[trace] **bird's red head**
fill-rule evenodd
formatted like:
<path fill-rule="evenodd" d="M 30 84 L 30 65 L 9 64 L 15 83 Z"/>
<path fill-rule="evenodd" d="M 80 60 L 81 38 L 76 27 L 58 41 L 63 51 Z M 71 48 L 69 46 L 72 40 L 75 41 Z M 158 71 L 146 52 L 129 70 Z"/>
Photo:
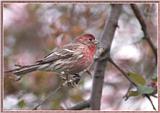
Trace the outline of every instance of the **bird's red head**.
<path fill-rule="evenodd" d="M 96 46 L 97 42 L 95 38 L 92 34 L 84 34 L 80 36 L 75 39 L 76 42 L 79 42 L 85 45 L 87 45 L 91 53 L 91 55 L 94 55 L 96 50 Z"/>
<path fill-rule="evenodd" d="M 95 40 L 95 37 L 91 34 L 84 34 L 76 38 L 76 41 L 80 41 L 78 42 L 84 41 L 82 42 L 86 41 L 90 41 Z"/>
<path fill-rule="evenodd" d="M 84 34 L 80 36 L 75 39 L 76 42 L 79 42 L 86 45 L 96 45 L 96 41 L 94 36 L 91 34 Z"/>

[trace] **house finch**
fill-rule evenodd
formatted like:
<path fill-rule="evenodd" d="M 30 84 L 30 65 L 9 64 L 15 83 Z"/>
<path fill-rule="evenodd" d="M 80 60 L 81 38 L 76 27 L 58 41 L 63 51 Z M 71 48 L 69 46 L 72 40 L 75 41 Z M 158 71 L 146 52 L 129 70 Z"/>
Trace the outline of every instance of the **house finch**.
<path fill-rule="evenodd" d="M 19 76 L 24 74 L 38 70 L 49 71 L 56 71 L 56 72 L 69 75 L 69 74 L 74 75 L 84 70 L 92 64 L 94 57 L 94 56 L 96 49 L 96 42 L 95 37 L 91 34 L 85 34 L 75 38 L 73 42 L 63 46 L 64 47 L 56 48 L 47 56 L 42 59 L 43 60 L 36 61 L 36 63 L 32 65 L 20 66 L 17 68 L 13 70 L 7 71 L 12 73 Z"/>

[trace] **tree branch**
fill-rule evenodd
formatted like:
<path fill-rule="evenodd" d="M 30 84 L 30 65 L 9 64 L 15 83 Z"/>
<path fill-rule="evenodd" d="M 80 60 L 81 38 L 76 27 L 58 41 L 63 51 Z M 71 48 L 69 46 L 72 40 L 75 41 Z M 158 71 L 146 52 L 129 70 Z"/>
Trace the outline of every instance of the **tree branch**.
<path fill-rule="evenodd" d="M 156 110 L 156 109 L 149 95 L 144 95 L 150 102 L 154 110 Z"/>
<path fill-rule="evenodd" d="M 150 46 L 155 56 L 156 63 L 157 65 L 157 50 L 153 43 L 152 42 L 150 38 L 151 37 L 149 33 L 148 32 L 147 25 L 143 17 L 140 12 L 140 11 L 137 6 L 138 5 L 132 4 L 131 3 L 131 7 L 136 17 L 141 25 L 142 30 L 144 33 L 144 39 L 146 39 L 146 40 Z"/>
<path fill-rule="evenodd" d="M 131 84 L 132 85 L 133 85 L 137 88 L 138 87 L 137 84 L 134 83 L 122 69 L 111 59 L 109 58 L 110 63 L 114 65 L 122 74 L 123 76 L 124 74 L 124 77 L 128 79 L 128 80 Z M 154 96 L 152 95 L 145 94 L 144 96 L 149 100 L 154 110 L 156 110 L 156 109 L 151 99 L 150 100 L 150 96 Z M 125 100 L 129 99 L 128 98 L 125 94 L 124 98 L 125 97 L 127 98 Z M 127 92 L 130 90 L 130 86 L 128 90 Z M 126 94 L 127 94 L 128 93 L 126 93 Z"/>
<path fill-rule="evenodd" d="M 87 108 L 91 107 L 90 106 L 90 101 L 88 100 L 86 101 L 84 101 L 78 104 L 76 104 L 76 105 L 69 108 L 66 110 L 81 110 Z"/>
<path fill-rule="evenodd" d="M 69 85 L 73 86 L 73 85 L 77 84 L 77 80 L 79 80 L 79 78 L 72 78 L 68 80 L 63 81 L 65 82 L 61 84 L 60 84 L 58 88 L 57 88 L 48 95 L 47 96 L 47 97 L 35 106 L 32 110 L 37 110 L 37 108 L 43 104 L 49 99 L 55 95 L 58 91 L 61 91 L 59 90 L 65 86 Z"/>
<path fill-rule="evenodd" d="M 38 108 L 39 107 L 43 104 L 49 99 L 57 93 L 62 87 L 62 85 L 61 85 L 57 88 L 55 88 L 57 89 L 52 92 L 43 100 L 35 106 L 34 107 L 32 110 L 37 110 Z"/>
<path fill-rule="evenodd" d="M 99 58 L 103 58 L 105 55 L 109 56 L 110 47 L 114 36 L 115 31 L 118 25 L 118 20 L 121 12 L 121 8 L 122 6 L 117 4 L 116 5 L 112 5 L 112 7 L 110 15 L 108 22 L 106 22 L 104 29 L 104 31 L 100 40 L 101 46 L 104 50 L 101 54 Z M 100 109 L 100 105 L 102 93 L 102 89 L 104 80 L 104 75 L 107 63 L 107 59 L 102 59 L 104 60 L 99 60 L 95 63 L 95 67 L 93 77 L 93 82 L 91 96 L 90 101 L 91 99 L 91 109 L 94 110 L 98 110 Z"/>
<path fill-rule="evenodd" d="M 115 66 L 122 74 L 130 83 L 136 87 L 138 86 L 129 78 L 127 73 L 122 70 L 111 58 L 109 58 L 109 62 Z"/>
<path fill-rule="evenodd" d="M 145 38 L 151 48 L 155 56 L 156 64 L 157 66 L 157 50 L 153 43 L 152 42 L 150 38 L 151 37 L 149 33 L 148 32 L 147 25 L 143 17 L 140 12 L 140 11 L 137 6 L 138 5 L 132 4 L 131 3 L 131 7 L 136 17 L 141 25 L 142 30 L 144 33 L 144 40 Z M 154 110 L 156 110 L 156 108 L 155 108 L 153 103 L 152 100 L 151 100 L 149 95 L 145 94 L 144 96 L 149 100 Z"/>

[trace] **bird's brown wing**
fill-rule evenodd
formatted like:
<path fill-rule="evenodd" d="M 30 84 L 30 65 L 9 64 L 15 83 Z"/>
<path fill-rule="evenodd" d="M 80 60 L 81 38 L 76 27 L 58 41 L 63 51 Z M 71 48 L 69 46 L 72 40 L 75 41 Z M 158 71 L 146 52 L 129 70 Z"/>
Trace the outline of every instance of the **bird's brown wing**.
<path fill-rule="evenodd" d="M 76 51 L 79 46 L 79 44 L 69 44 L 60 48 L 55 48 L 50 54 L 46 56 L 41 60 L 37 61 L 38 64 L 43 64 L 55 61 L 61 59 L 67 59 L 73 56 L 75 51 Z"/>

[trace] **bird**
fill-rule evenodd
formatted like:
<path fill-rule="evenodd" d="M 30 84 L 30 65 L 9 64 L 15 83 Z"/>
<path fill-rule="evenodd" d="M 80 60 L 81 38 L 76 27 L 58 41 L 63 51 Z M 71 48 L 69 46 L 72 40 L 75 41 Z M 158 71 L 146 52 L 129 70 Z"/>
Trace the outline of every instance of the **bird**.
<path fill-rule="evenodd" d="M 75 75 L 77 76 L 78 74 L 86 69 L 93 63 L 94 59 L 94 55 L 96 51 L 96 47 L 98 42 L 94 36 L 94 35 L 87 33 L 76 37 L 72 42 L 65 45 L 61 47 L 58 47 L 54 49 L 46 56 L 40 60 L 35 61 L 35 63 L 31 65 L 26 65 L 24 66 L 18 65 L 18 68 L 11 70 L 5 72 L 9 73 L 8 72 L 12 73 L 17 76 L 25 75 L 26 74 L 35 71 L 54 71 L 64 75 Z"/>

